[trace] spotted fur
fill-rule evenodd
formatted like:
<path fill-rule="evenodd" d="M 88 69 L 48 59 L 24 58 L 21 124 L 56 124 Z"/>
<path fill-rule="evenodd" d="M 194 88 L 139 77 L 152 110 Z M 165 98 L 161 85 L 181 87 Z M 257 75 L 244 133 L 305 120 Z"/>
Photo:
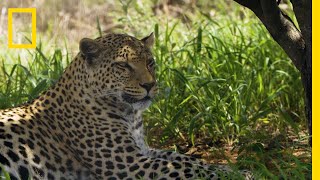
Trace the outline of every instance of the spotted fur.
<path fill-rule="evenodd" d="M 155 76 L 155 63 L 150 49 L 153 43 L 153 34 L 141 40 L 128 35 L 120 34 L 110 34 L 93 40 L 85 38 L 80 41 L 80 51 L 55 85 L 31 102 L 17 107 L 0 111 L 0 162 L 13 180 L 18 179 L 26 180 L 31 176 L 34 180 L 43 179 L 77 180 L 116 179 L 192 179 L 200 178 L 207 179 L 219 179 L 218 171 L 223 175 L 230 171 L 224 168 L 212 169 L 198 160 L 177 153 L 151 149 L 145 145 L 141 113 L 149 106 L 157 91 L 157 86 Z"/>

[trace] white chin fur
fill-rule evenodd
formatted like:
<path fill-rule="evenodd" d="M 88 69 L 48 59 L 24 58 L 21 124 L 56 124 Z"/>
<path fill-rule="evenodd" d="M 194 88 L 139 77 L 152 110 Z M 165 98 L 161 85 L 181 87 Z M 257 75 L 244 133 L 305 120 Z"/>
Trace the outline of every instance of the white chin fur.
<path fill-rule="evenodd" d="M 144 110 L 148 108 L 151 104 L 152 103 L 151 100 L 146 100 L 148 101 L 137 102 L 132 104 L 132 107 L 137 110 Z"/>

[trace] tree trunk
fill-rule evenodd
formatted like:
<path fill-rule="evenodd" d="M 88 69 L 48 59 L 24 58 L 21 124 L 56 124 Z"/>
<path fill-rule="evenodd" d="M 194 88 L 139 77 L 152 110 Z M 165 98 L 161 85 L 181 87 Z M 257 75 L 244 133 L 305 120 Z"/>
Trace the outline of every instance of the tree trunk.
<path fill-rule="evenodd" d="M 248 8 L 254 12 L 267 29 L 273 38 L 284 50 L 290 58 L 295 66 L 301 72 L 301 78 L 305 93 L 305 108 L 308 128 L 310 137 L 309 142 L 310 146 L 312 146 L 312 18 L 312 4 L 311 0 L 291 0 L 293 7 L 293 9 L 299 24 L 300 30 L 295 26 L 293 22 L 289 17 L 282 13 L 278 6 L 278 2 L 275 0 L 233 0 L 243 6 Z"/>

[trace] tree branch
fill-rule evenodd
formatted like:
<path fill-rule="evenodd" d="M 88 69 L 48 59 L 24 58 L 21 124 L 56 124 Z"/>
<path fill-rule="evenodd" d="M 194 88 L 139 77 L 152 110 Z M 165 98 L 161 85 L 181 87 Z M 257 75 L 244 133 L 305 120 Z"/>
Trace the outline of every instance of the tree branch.
<path fill-rule="evenodd" d="M 291 59 L 295 66 L 301 73 L 301 77 L 305 92 L 305 96 L 306 114 L 308 122 L 308 128 L 310 137 L 309 139 L 309 143 L 312 147 L 312 16 L 312 4 L 311 0 L 291 0 L 293 5 L 293 9 L 297 18 L 301 32 L 297 28 L 288 16 L 284 15 L 279 8 L 276 0 L 233 0 L 236 2 L 252 10 L 255 14 L 261 21 L 267 29 L 273 38 L 284 50 Z"/>
<path fill-rule="evenodd" d="M 262 10 L 260 4 L 260 0 L 253 0 L 255 1 L 249 0 L 234 0 L 234 1 L 243 6 L 248 8 L 254 12 L 257 16 L 261 16 L 262 14 Z"/>
<path fill-rule="evenodd" d="M 299 22 L 299 26 L 304 26 L 301 24 L 305 23 L 303 22 L 304 16 L 304 12 L 303 14 L 304 6 L 304 2 L 301 0 L 291 0 L 292 6 L 293 4 L 293 9 L 298 22 Z"/>
<path fill-rule="evenodd" d="M 299 24 L 300 29 L 304 37 L 305 41 L 310 41 L 311 43 L 311 28 L 312 24 L 311 20 L 312 12 L 311 14 L 312 9 L 311 0 L 291 0 L 293 7 L 294 12 Z M 310 38 L 309 36 L 310 34 Z"/>
<path fill-rule="evenodd" d="M 306 95 L 305 104 L 306 102 L 306 113 L 308 121 L 308 126 L 310 138 L 309 139 L 309 143 L 312 147 L 312 4 L 311 0 L 291 0 L 296 17 L 299 23 L 299 26 L 303 35 L 306 45 L 306 56 L 303 60 L 302 65 L 302 69 L 305 69 L 301 73 L 302 80 L 304 87 Z"/>
<path fill-rule="evenodd" d="M 295 26 L 290 19 L 282 14 L 277 4 L 276 0 L 233 0 L 236 2 L 252 10 L 255 14 L 265 26 L 271 35 L 277 43 L 281 46 L 291 59 L 296 67 L 301 71 L 302 70 L 301 59 L 305 52 L 305 42 L 301 33 Z"/>

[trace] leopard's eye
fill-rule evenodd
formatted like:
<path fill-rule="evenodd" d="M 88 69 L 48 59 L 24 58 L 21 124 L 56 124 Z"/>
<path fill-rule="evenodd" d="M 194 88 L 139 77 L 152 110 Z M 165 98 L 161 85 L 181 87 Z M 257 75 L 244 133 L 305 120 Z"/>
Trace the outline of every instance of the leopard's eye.
<path fill-rule="evenodd" d="M 132 70 L 132 67 L 126 62 L 116 62 L 115 65 L 120 68 L 129 69 L 127 70 Z"/>
<path fill-rule="evenodd" d="M 153 69 L 155 65 L 155 63 L 154 59 L 150 59 L 148 63 L 147 62 L 147 66 L 149 69 Z"/>

